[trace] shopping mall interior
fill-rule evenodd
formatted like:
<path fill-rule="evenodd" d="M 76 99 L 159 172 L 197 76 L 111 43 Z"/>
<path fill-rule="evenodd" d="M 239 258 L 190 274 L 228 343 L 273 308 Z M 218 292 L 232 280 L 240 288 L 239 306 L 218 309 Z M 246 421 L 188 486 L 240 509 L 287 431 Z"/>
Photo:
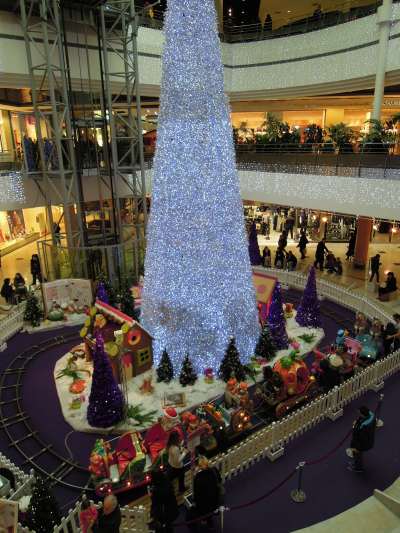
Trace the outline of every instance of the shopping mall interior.
<path fill-rule="evenodd" d="M 329 533 L 335 531 L 377 533 L 400 532 L 400 438 L 396 429 L 400 359 L 400 115 L 400 2 L 394 0 L 41 0 L 0 0 L 0 531 L 24 533 L 79 532 L 85 533 L 217 531 L 231 533 L 253 531 Z"/>

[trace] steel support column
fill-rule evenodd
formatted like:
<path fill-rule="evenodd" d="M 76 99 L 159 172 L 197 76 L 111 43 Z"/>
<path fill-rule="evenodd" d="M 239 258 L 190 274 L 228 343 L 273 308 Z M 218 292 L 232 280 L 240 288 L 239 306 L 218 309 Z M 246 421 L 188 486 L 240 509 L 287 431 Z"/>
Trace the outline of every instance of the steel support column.
<path fill-rule="evenodd" d="M 71 121 L 71 113 L 67 81 L 64 50 L 58 0 L 20 0 L 21 20 L 24 35 L 32 95 L 32 101 L 36 123 L 36 130 L 41 166 L 33 177 L 43 179 L 49 204 L 53 196 L 55 202 L 63 205 L 68 247 L 77 247 L 83 244 L 83 221 L 81 209 L 82 200 L 79 187 Z M 77 223 L 75 228 L 72 219 L 71 212 L 76 205 Z M 50 158 L 45 145 L 45 135 L 52 148 Z M 35 174 L 30 172 L 26 169 L 27 174 Z M 44 136 L 43 129 L 47 132 Z"/>
<path fill-rule="evenodd" d="M 123 239 L 120 206 L 121 184 L 127 185 L 133 197 L 135 241 L 140 249 L 145 247 L 145 227 L 147 219 L 145 175 L 141 115 L 141 107 L 138 70 L 137 37 L 139 15 L 135 12 L 135 0 L 110 0 L 101 6 L 100 10 L 101 28 L 101 37 L 104 71 L 104 84 L 106 100 L 105 104 L 110 128 L 111 162 L 111 168 L 117 220 L 117 228 L 121 243 Z M 136 251 L 134 263 L 134 273 L 137 278 L 139 274 L 139 267 L 138 254 Z M 139 220 L 142 212 L 144 220 Z"/>

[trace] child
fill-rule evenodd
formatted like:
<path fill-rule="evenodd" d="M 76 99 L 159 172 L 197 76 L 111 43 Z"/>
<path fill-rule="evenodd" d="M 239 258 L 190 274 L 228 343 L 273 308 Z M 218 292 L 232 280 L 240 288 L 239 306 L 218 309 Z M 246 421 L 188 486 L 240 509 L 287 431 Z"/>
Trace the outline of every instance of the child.
<path fill-rule="evenodd" d="M 79 516 L 80 526 L 83 533 L 94 533 L 97 522 L 98 514 L 97 508 L 88 500 L 84 499 L 81 505 L 81 510 Z"/>

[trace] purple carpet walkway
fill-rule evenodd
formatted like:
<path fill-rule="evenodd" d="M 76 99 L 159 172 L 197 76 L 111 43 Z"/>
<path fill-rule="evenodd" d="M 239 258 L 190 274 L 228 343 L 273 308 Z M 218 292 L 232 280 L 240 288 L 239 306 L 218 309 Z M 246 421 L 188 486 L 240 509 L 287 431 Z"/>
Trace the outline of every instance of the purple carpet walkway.
<path fill-rule="evenodd" d="M 366 458 L 368 469 L 365 474 L 357 476 L 346 470 L 345 446 L 326 462 L 319 465 L 306 467 L 304 475 L 304 487 L 308 498 L 304 504 L 293 504 L 288 496 L 295 483 L 294 478 L 272 496 L 252 507 L 227 514 L 225 531 L 232 533 L 248 530 L 259 531 L 288 532 L 328 518 L 356 504 L 371 495 L 374 488 L 385 488 L 397 478 L 399 469 L 399 453 L 400 435 L 397 431 L 397 411 L 395 407 L 399 400 L 396 384 L 398 378 L 394 377 L 386 383 L 383 413 L 386 426 L 378 431 L 376 447 Z M 228 506 L 238 505 L 259 497 L 280 482 L 301 460 L 314 459 L 330 451 L 348 431 L 354 418 L 356 405 L 366 403 L 373 407 L 377 399 L 376 393 L 369 393 L 347 408 L 343 417 L 335 422 L 324 422 L 292 443 L 286 450 L 284 457 L 274 463 L 264 460 L 227 483 L 226 501 Z M 75 341 L 66 346 L 55 347 L 39 356 L 30 366 L 23 387 L 23 405 L 43 439 L 53 443 L 56 450 L 67 457 L 65 438 L 75 460 L 86 467 L 91 448 L 96 436 L 73 432 L 62 416 L 54 385 L 53 372 L 55 363 Z M 350 327 L 354 318 L 352 312 L 325 300 L 321 304 L 323 324 L 326 336 L 322 344 L 330 344 L 334 340 L 338 327 Z M 32 345 L 72 330 L 68 328 L 51 332 L 19 335 L 10 341 L 7 350 L 0 354 L 0 372 L 15 355 Z M 70 505 L 78 493 L 72 489 L 56 488 L 55 493 L 62 505 Z M 0 431 L 0 450 L 18 464 L 22 461 L 14 449 L 9 448 L 6 436 Z M 296 303 L 301 295 L 293 290 L 284 294 L 284 300 Z M 179 527 L 175 530 L 185 532 L 187 527 Z M 124 504 L 130 497 L 126 493 L 123 498 Z"/>

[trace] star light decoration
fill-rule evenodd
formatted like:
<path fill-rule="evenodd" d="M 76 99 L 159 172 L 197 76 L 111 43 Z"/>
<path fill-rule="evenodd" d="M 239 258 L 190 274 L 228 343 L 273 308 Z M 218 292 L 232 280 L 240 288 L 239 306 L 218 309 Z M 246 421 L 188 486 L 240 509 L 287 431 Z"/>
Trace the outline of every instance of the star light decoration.
<path fill-rule="evenodd" d="M 24 203 L 26 198 L 25 197 L 25 192 L 23 183 L 23 179 L 20 172 L 6 171 L 8 172 L 0 173 L 0 203 L 9 205 L 11 203 Z"/>
<path fill-rule="evenodd" d="M 259 331 L 239 186 L 228 107 L 224 91 L 223 69 L 213 0 L 169 0 L 165 26 L 165 42 L 162 60 L 162 75 L 157 145 L 153 173 L 151 213 L 149 221 L 142 312 L 143 323 L 153 334 L 155 363 L 159 362 L 162 351 L 167 350 L 176 368 L 180 367 L 187 352 L 190 356 L 197 373 L 209 367 L 217 369 L 227 347 L 230 336 L 234 336 L 243 361 L 253 354 Z"/>

